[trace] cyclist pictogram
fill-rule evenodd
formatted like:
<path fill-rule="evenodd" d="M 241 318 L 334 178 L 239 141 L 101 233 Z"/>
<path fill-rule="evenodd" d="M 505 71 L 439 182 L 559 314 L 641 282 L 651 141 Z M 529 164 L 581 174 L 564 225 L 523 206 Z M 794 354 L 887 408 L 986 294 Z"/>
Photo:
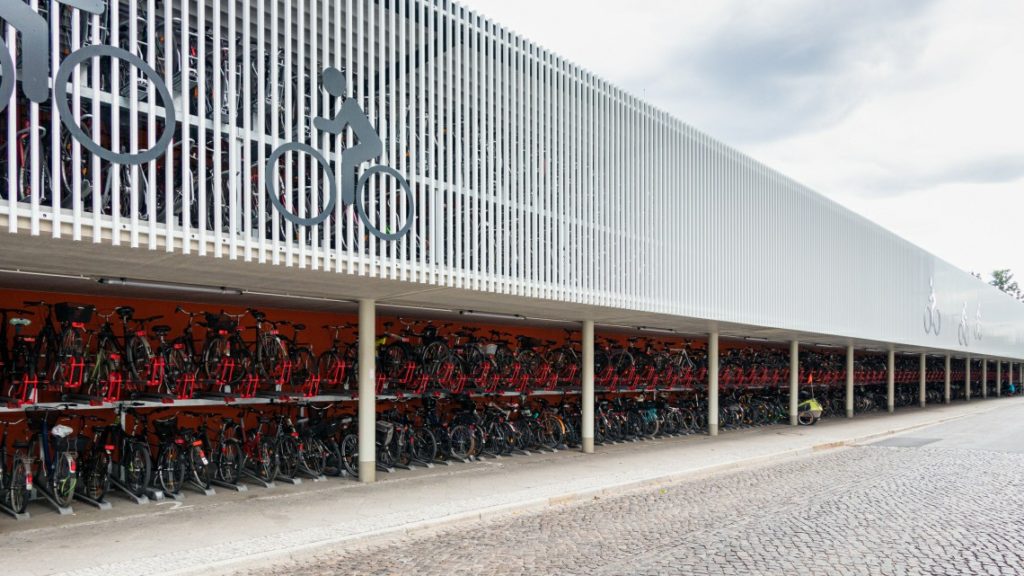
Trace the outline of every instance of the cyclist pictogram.
<path fill-rule="evenodd" d="M 938 336 L 941 331 L 941 313 L 937 305 L 937 299 L 934 287 L 934 279 L 930 279 L 930 292 L 924 314 L 924 331 L 927 333 L 933 333 Z"/>
<path fill-rule="evenodd" d="M 982 340 L 982 328 L 981 307 L 979 302 L 976 309 L 975 322 L 974 335 L 976 340 Z"/>
<path fill-rule="evenodd" d="M 410 231 L 415 211 L 415 201 L 407 180 L 395 169 L 380 164 L 368 166 L 356 181 L 357 170 L 362 164 L 379 158 L 383 153 L 383 143 L 365 113 L 354 98 L 345 98 L 346 87 L 344 74 L 338 69 L 329 67 L 324 69 L 322 76 L 323 85 L 328 94 L 342 100 L 341 108 L 333 118 L 316 117 L 313 124 L 317 130 L 335 135 L 341 134 L 348 128 L 352 129 L 356 143 L 341 154 L 341 199 L 343 206 L 355 205 L 359 217 L 370 233 L 382 240 L 397 240 Z M 323 155 L 313 147 L 302 142 L 289 142 L 278 147 L 267 157 L 266 174 L 278 174 L 278 160 L 287 152 L 306 153 L 319 163 L 326 177 L 325 204 L 318 214 L 307 217 L 300 217 L 284 206 L 278 178 L 268 176 L 264 184 L 275 208 L 285 219 L 299 226 L 315 226 L 327 219 L 333 212 L 336 201 L 338 186 L 333 170 Z M 390 232 L 382 221 L 374 222 L 367 214 L 364 193 L 372 177 L 377 174 L 394 178 L 405 197 L 405 207 L 404 222 L 397 232 Z M 313 207 L 312 197 L 306 200 Z M 301 202 L 292 202 L 297 206 Z"/>
<path fill-rule="evenodd" d="M 70 53 L 61 63 L 53 79 L 53 95 L 60 119 L 70 134 L 84 147 L 101 158 L 117 164 L 137 165 L 154 160 L 163 154 L 173 139 L 173 127 L 176 121 L 172 96 L 160 75 L 137 55 L 118 47 L 98 44 L 85 46 Z M 106 148 L 94 140 L 76 123 L 68 102 L 68 90 L 72 73 L 78 65 L 97 57 L 107 57 L 120 60 L 137 68 L 152 84 L 165 106 L 166 129 L 151 148 L 133 153 L 124 153 Z M 18 0 L 0 0 L 0 17 L 21 33 L 23 67 L 20 78 L 23 92 L 28 99 L 37 103 L 45 102 L 49 96 L 50 49 L 47 21 L 28 5 Z M 8 47 L 0 39 L 0 69 L 2 76 L 0 83 L 0 112 L 6 108 L 15 90 L 17 72 Z M 106 8 L 104 0 L 61 0 L 64 5 L 95 15 L 102 14 Z"/>
<path fill-rule="evenodd" d="M 965 301 L 962 308 L 962 311 L 957 335 L 959 344 L 966 347 L 970 342 L 970 330 L 968 322 L 967 306 L 967 302 Z"/>

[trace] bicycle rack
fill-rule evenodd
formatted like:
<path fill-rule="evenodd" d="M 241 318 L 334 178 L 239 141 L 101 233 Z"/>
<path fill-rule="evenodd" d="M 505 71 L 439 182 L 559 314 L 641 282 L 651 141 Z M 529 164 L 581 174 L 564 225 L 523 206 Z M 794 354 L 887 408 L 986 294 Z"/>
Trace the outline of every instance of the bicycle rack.
<path fill-rule="evenodd" d="M 293 369 L 293 365 L 290 359 L 284 359 L 276 366 L 272 375 L 272 378 L 278 391 L 283 390 L 283 387 L 291 383 Z"/>
<path fill-rule="evenodd" d="M 183 376 L 179 382 L 177 388 L 177 398 L 184 400 L 193 398 L 195 393 L 196 383 L 196 374 L 190 373 Z"/>
<path fill-rule="evenodd" d="M 24 406 L 34 404 L 37 397 L 38 389 L 38 378 L 34 376 L 22 376 L 17 389 L 11 397 L 0 397 L 0 404 L 4 404 L 9 408 L 20 408 Z"/>
<path fill-rule="evenodd" d="M 53 495 L 45 488 L 42 485 L 34 484 L 30 501 L 46 500 L 60 515 L 71 515 L 74 513 L 72 507 L 68 506 L 67 507 L 59 505 Z"/>
<path fill-rule="evenodd" d="M 132 398 L 144 399 L 157 401 L 166 404 L 170 404 L 174 402 L 175 396 L 171 394 L 160 393 L 159 391 L 164 385 L 166 381 L 166 366 L 164 358 L 157 356 L 153 356 L 150 360 L 143 386 L 148 391 L 131 394 Z M 192 377 L 194 383 L 194 374 Z"/>
<path fill-rule="evenodd" d="M 236 364 L 233 357 L 225 357 L 220 360 L 214 382 L 217 390 L 204 392 L 199 396 L 210 398 L 222 399 L 226 402 L 234 402 L 238 394 L 232 394 L 230 384 L 233 380 Z"/>
<path fill-rule="evenodd" d="M 303 384 L 302 395 L 307 398 L 312 398 L 318 396 L 320 392 L 321 377 L 316 374 L 310 374 L 307 378 L 305 383 Z"/>
<path fill-rule="evenodd" d="M 336 360 L 331 365 L 328 370 L 326 377 L 322 383 L 327 388 L 323 391 L 325 394 L 340 395 L 344 390 L 344 379 L 347 367 L 347 363 L 343 360 Z"/>
<path fill-rule="evenodd" d="M 255 474 L 243 463 L 243 465 L 240 469 L 240 478 L 245 477 L 251 481 L 268 489 L 277 487 L 274 481 L 269 482 L 265 481 Z M 241 491 L 247 491 L 247 487 L 246 490 L 238 490 Z"/>
<path fill-rule="evenodd" d="M 202 486 L 190 479 L 185 481 L 183 487 L 188 487 L 201 494 L 205 496 L 214 496 L 216 493 L 213 488 L 203 488 Z M 182 495 L 182 500 L 184 497 Z"/>
<path fill-rule="evenodd" d="M 258 376 L 254 374 L 250 374 L 243 377 L 238 396 L 240 398 L 254 398 L 257 394 L 260 382 Z M 280 394 L 276 392 L 272 392 L 272 397 L 277 398 Z"/>
<path fill-rule="evenodd" d="M 74 499 L 84 502 L 101 510 L 108 510 L 112 509 L 112 504 L 104 499 L 98 500 L 93 499 L 80 493 L 76 490 L 74 495 Z"/>

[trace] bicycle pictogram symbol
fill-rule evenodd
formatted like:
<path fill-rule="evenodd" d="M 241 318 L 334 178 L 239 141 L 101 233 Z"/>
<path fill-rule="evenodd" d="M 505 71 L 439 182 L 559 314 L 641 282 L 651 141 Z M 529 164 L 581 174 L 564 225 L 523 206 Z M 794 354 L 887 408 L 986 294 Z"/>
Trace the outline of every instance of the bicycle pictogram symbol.
<path fill-rule="evenodd" d="M 967 306 L 967 302 L 965 301 L 962 308 L 962 311 L 957 335 L 959 344 L 963 346 L 969 346 L 970 340 L 970 329 L 968 321 Z"/>
<path fill-rule="evenodd" d="M 976 340 L 982 340 L 982 328 L 981 309 L 980 302 L 979 302 L 976 309 L 975 322 L 974 335 Z"/>
<path fill-rule="evenodd" d="M 394 168 L 378 164 L 369 166 L 355 182 L 354 176 L 360 165 L 383 155 L 383 142 L 355 98 L 345 98 L 346 88 L 344 75 L 339 69 L 329 67 L 324 69 L 322 78 L 325 90 L 331 95 L 342 100 L 341 110 L 332 118 L 315 117 L 313 124 L 319 131 L 334 135 L 342 134 L 347 128 L 351 128 L 356 138 L 356 144 L 344 150 L 341 156 L 341 199 L 343 206 L 355 205 L 359 217 L 370 233 L 382 240 L 389 241 L 398 240 L 410 230 L 415 212 L 415 200 L 407 180 Z M 326 159 L 318 150 L 302 142 L 289 142 L 273 150 L 267 161 L 266 174 L 276 174 L 279 159 L 287 152 L 297 152 L 309 155 L 319 164 L 326 177 L 326 204 L 318 214 L 308 217 L 300 217 L 287 208 L 281 200 L 280 184 L 277 178 L 268 177 L 265 183 L 266 189 L 275 208 L 282 217 L 299 226 L 316 226 L 331 216 L 335 206 L 338 186 L 333 170 Z M 375 222 L 368 216 L 363 193 L 374 174 L 393 177 L 404 195 L 405 205 L 404 222 L 397 232 L 380 229 L 381 222 Z"/>
<path fill-rule="evenodd" d="M 930 278 L 930 292 L 927 305 L 924 314 L 924 329 L 926 333 L 933 333 L 938 336 L 941 331 L 941 313 L 937 305 L 937 299 L 934 287 L 934 281 Z"/>
<path fill-rule="evenodd" d="M 77 49 L 64 58 L 53 78 L 53 96 L 60 120 L 75 140 L 92 153 L 115 164 L 137 165 L 157 159 L 165 152 L 173 139 L 176 116 L 172 96 L 159 73 L 137 55 L 118 47 L 94 43 Z M 165 130 L 151 148 L 134 153 L 124 153 L 106 148 L 91 138 L 76 122 L 69 105 L 68 88 L 74 68 L 98 56 L 119 60 L 137 68 L 154 87 L 165 108 Z M 31 102 L 44 103 L 49 97 L 50 50 L 47 21 L 28 5 L 18 0 L 0 0 L 0 17 L 21 33 L 22 55 L 22 92 Z M 16 69 L 7 45 L 0 39 L 0 68 L 2 75 L 0 82 L 0 111 L 5 110 L 17 86 Z M 105 0 L 60 0 L 67 6 L 95 15 L 101 15 L 106 9 Z"/>

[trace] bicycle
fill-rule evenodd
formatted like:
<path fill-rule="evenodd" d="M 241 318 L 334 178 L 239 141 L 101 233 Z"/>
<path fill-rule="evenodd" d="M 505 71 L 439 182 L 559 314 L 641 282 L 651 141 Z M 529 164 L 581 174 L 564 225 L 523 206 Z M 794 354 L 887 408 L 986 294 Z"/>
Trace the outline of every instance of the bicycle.
<path fill-rule="evenodd" d="M 40 314 L 44 323 L 42 328 L 35 338 L 35 345 L 32 351 L 32 362 L 36 364 L 35 373 L 45 375 L 51 384 L 58 386 L 68 385 L 74 387 L 80 386 L 81 381 L 68 381 L 65 376 L 78 379 L 85 374 L 66 374 L 67 369 L 73 366 L 84 367 L 86 349 L 83 338 L 86 324 L 90 322 L 95 306 L 63 302 L 52 305 L 44 301 L 24 301 L 25 306 L 42 308 L 45 312 Z M 54 315 L 57 319 L 56 325 L 53 320 Z"/>
<path fill-rule="evenodd" d="M 38 454 L 37 465 L 32 475 L 38 481 L 33 484 L 45 491 L 60 508 L 69 506 L 74 496 L 78 479 L 77 466 L 76 440 L 73 429 L 57 422 L 69 416 L 61 412 L 73 406 L 72 404 L 63 404 L 55 408 L 48 407 L 38 408 L 26 411 L 29 427 L 33 434 L 33 439 L 29 448 L 29 454 Z M 53 436 L 52 444 L 49 436 Z"/>
<path fill-rule="evenodd" d="M 933 279 L 930 279 L 930 292 L 924 314 L 924 329 L 926 334 L 933 333 L 938 336 L 941 331 L 941 313 L 938 308 Z"/>
<path fill-rule="evenodd" d="M 406 179 L 395 169 L 379 164 L 368 167 L 355 183 L 356 171 L 362 163 L 380 157 L 383 152 L 383 143 L 355 98 L 345 98 L 345 76 L 340 70 L 328 67 L 322 71 L 323 85 L 328 94 L 342 100 L 341 110 L 331 119 L 320 117 L 314 119 L 313 124 L 320 132 L 336 135 L 351 127 L 357 139 L 357 145 L 349 148 L 342 157 L 341 201 L 343 206 L 355 205 L 358 216 L 368 231 L 380 240 L 391 241 L 400 239 L 411 230 L 415 212 L 415 198 Z M 265 187 L 273 206 L 283 218 L 298 226 L 310 227 L 318 225 L 333 214 L 339 187 L 336 181 L 334 168 L 320 152 L 304 142 L 292 141 L 278 147 L 271 152 L 266 162 L 266 174 L 272 175 L 265 180 Z M 273 175 L 280 175 L 279 159 L 288 152 L 305 153 L 318 163 L 324 176 L 324 193 L 328 198 L 323 204 L 310 195 L 306 202 L 298 201 L 295 205 L 304 208 L 308 203 L 310 218 L 294 214 L 281 200 L 282 195 L 288 198 L 279 188 L 279 179 Z M 406 207 L 404 223 L 397 232 L 392 233 L 377 226 L 376 220 L 385 220 L 368 216 L 363 193 L 375 174 L 394 178 L 404 196 L 403 200 Z M 320 205 L 324 205 L 320 213 L 313 213 Z"/>
<path fill-rule="evenodd" d="M 77 490 L 79 494 L 95 502 L 102 502 L 111 485 L 112 469 L 112 456 L 115 446 L 103 441 L 107 425 L 106 420 L 92 415 L 82 414 L 78 416 L 80 432 L 77 438 L 76 446 L 80 464 L 79 471 L 79 482 L 77 482 Z M 86 434 L 86 421 L 100 423 L 100 427 L 93 424 L 91 437 Z"/>
<path fill-rule="evenodd" d="M 160 74 L 137 55 L 123 48 L 102 44 L 89 44 L 65 55 L 52 79 L 54 101 L 59 118 L 67 130 L 83 147 L 104 160 L 118 164 L 141 164 L 157 159 L 167 148 L 173 139 L 176 122 L 173 98 Z M 137 68 L 160 97 L 165 110 L 165 128 L 156 143 L 151 148 L 137 152 L 121 153 L 104 147 L 89 136 L 76 122 L 70 107 L 68 90 L 74 70 L 80 65 L 102 57 L 107 57 Z M 42 105 L 49 98 L 51 80 L 49 76 L 50 48 L 48 24 L 46 19 L 26 4 L 19 2 L 5 2 L 0 7 L 0 17 L 21 33 L 22 77 L 20 78 L 22 91 L 28 100 Z M 0 78 L 0 112 L 6 108 L 15 90 L 17 73 L 7 45 L 0 40 L 0 68 L 3 72 Z M 63 4 L 92 15 L 100 15 L 107 9 L 104 0 L 61 0 Z"/>
<path fill-rule="evenodd" d="M 147 432 L 147 417 L 133 408 L 127 407 L 118 407 L 117 415 L 126 414 L 133 416 L 131 431 L 126 431 L 116 423 L 105 427 L 99 437 L 98 443 L 107 446 L 113 446 L 112 457 L 112 476 L 121 487 L 137 498 L 144 496 L 151 481 L 152 457 Z"/>
<path fill-rule="evenodd" d="M 17 441 L 13 444 L 14 451 L 9 458 L 7 448 L 9 427 L 19 425 L 25 422 L 25 418 L 15 421 L 0 421 L 0 425 L 3 429 L 0 435 L 0 501 L 17 515 L 25 512 L 33 488 L 32 467 L 32 460 L 27 442 Z"/>

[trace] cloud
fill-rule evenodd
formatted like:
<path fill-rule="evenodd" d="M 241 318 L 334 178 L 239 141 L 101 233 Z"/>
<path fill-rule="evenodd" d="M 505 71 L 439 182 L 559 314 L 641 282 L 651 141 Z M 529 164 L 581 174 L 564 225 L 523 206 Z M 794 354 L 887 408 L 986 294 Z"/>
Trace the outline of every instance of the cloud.
<path fill-rule="evenodd" d="M 671 74 L 661 73 L 629 81 L 649 86 L 652 97 L 666 107 L 698 120 L 699 125 L 713 127 L 715 135 L 737 144 L 785 139 L 792 135 L 836 125 L 856 109 L 879 83 L 898 76 L 913 66 L 928 37 L 927 16 L 934 0 L 833 2 L 799 0 L 783 4 L 743 2 L 734 4 L 727 17 L 721 20 L 712 34 L 697 46 L 681 44 L 674 49 L 667 63 Z"/>
<path fill-rule="evenodd" d="M 945 185 L 960 184 L 994 184 L 1013 183 L 1024 177 L 1024 155 L 997 155 L 995 156 L 982 156 L 951 161 L 916 171 L 905 167 L 895 166 L 888 167 L 884 174 L 868 178 L 860 177 L 866 196 L 889 196 L 906 194 Z"/>

